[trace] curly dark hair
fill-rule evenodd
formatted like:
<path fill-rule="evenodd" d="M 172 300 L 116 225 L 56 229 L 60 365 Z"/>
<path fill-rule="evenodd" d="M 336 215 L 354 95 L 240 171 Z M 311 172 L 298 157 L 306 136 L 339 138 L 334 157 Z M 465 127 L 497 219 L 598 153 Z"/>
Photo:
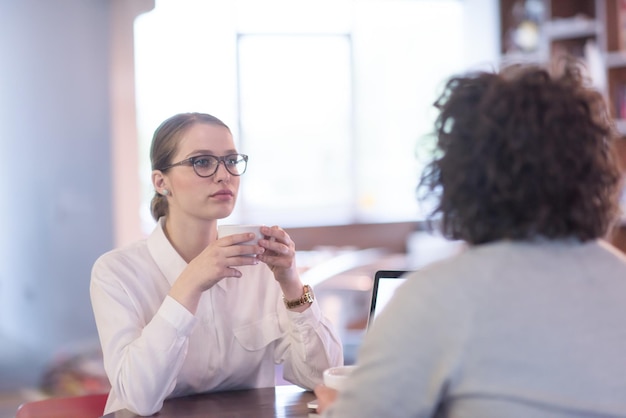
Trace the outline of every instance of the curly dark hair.
<path fill-rule="evenodd" d="M 417 191 L 426 191 L 422 198 L 435 194 L 438 202 L 429 219 L 436 220 L 444 236 L 477 245 L 503 239 L 521 240 L 542 237 L 552 239 L 574 237 L 584 241 L 605 236 L 618 217 L 621 177 L 614 150 L 615 130 L 602 95 L 587 83 L 579 64 L 563 65 L 558 74 L 537 65 L 517 64 L 504 67 L 498 72 L 477 72 L 450 78 L 434 105 L 440 112 L 435 125 L 436 156 L 422 173 Z"/>

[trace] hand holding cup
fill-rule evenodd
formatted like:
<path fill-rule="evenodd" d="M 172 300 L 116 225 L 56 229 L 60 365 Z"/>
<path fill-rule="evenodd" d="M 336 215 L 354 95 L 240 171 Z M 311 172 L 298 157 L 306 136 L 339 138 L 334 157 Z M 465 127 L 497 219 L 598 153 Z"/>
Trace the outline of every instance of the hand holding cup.
<path fill-rule="evenodd" d="M 332 367 L 324 371 L 323 376 L 324 384 L 316 387 L 314 391 L 317 398 L 317 412 L 321 413 L 326 409 L 334 402 L 340 391 L 344 389 L 349 376 L 357 366 L 355 365 L 345 365 L 343 366 Z"/>
<path fill-rule="evenodd" d="M 258 245 L 258 241 L 264 237 L 260 230 L 261 225 L 218 225 L 218 239 L 227 236 L 231 235 L 247 233 L 251 233 L 255 234 L 255 237 L 248 241 L 241 242 L 240 244 L 245 244 Z M 246 254 L 246 256 L 254 257 L 256 254 Z"/>

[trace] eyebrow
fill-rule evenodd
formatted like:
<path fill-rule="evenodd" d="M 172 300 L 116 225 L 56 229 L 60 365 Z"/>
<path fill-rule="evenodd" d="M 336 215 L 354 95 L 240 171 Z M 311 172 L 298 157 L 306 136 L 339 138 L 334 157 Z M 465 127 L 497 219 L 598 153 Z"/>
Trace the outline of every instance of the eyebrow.
<path fill-rule="evenodd" d="M 186 158 L 189 158 L 193 156 L 204 155 L 210 155 L 217 156 L 216 153 L 210 150 L 194 150 L 186 155 Z M 229 149 L 231 150 L 226 150 L 224 154 L 225 155 L 237 154 L 239 152 L 235 149 Z"/>

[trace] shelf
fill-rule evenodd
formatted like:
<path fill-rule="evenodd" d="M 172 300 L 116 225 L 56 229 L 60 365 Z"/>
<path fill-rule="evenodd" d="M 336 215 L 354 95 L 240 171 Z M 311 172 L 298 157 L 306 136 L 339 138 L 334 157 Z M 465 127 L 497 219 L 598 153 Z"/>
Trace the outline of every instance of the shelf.
<path fill-rule="evenodd" d="M 549 40 L 560 40 L 582 38 L 597 36 L 601 29 L 601 25 L 597 21 L 589 19 L 576 17 L 577 18 L 571 18 L 557 19 L 545 22 L 542 27 L 542 29 Z"/>
<path fill-rule="evenodd" d="M 617 51 L 605 53 L 605 66 L 608 68 L 613 68 L 626 67 L 626 51 Z"/>
<path fill-rule="evenodd" d="M 626 135 L 626 120 L 622 119 L 617 119 L 616 118 L 615 123 L 616 128 L 620 134 L 625 135 Z"/>
<path fill-rule="evenodd" d="M 509 52 L 500 56 L 500 61 L 503 63 L 529 63 L 542 64 L 547 62 L 549 58 L 548 54 L 540 52 Z"/>

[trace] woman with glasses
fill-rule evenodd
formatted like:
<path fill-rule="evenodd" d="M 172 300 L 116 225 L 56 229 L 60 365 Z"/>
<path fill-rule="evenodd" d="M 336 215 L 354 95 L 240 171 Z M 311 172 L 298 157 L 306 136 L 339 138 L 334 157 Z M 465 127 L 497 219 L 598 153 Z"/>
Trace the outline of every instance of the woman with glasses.
<path fill-rule="evenodd" d="M 282 364 L 285 379 L 310 390 L 320 383 L 323 369 L 343 363 L 342 345 L 331 325 L 322 315 L 309 287 L 301 283 L 295 263 L 295 246 L 287 233 L 278 226 L 260 228 L 265 237 L 256 244 L 247 243 L 253 234 L 237 234 L 217 239 L 217 221 L 230 215 L 236 203 L 241 176 L 246 170 L 248 157 L 237 151 L 230 130 L 222 121 L 208 114 L 184 113 L 169 118 L 156 129 L 151 146 L 152 180 L 155 191 L 151 207 L 157 226 L 147 239 L 104 254 L 94 264 L 91 281 L 91 299 L 103 352 L 105 369 L 112 387 L 104 413 L 126 408 L 141 415 L 150 415 L 160 410 L 165 398 L 209 391 L 275 386 L 275 364 Z"/>

